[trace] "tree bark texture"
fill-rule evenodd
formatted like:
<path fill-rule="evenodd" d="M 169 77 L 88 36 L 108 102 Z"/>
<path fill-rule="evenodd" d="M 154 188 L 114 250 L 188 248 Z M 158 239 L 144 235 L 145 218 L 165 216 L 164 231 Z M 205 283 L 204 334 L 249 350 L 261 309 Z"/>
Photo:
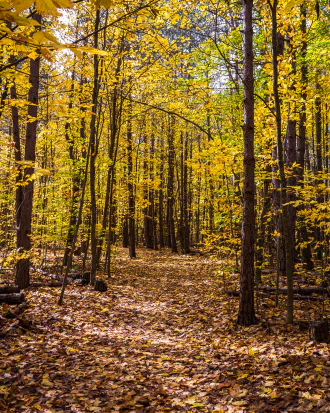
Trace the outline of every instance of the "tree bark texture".
<path fill-rule="evenodd" d="M 244 178 L 243 201 L 242 242 L 240 284 L 240 292 L 237 324 L 248 326 L 256 323 L 255 309 L 254 304 L 254 260 L 255 238 L 255 190 L 254 177 L 255 169 L 254 146 L 254 85 L 253 62 L 253 25 L 252 21 L 253 7 L 253 0 L 243 0 L 244 47 L 244 126 L 243 130 L 244 136 Z"/>
<path fill-rule="evenodd" d="M 36 150 L 38 104 L 39 78 L 40 64 L 40 56 L 35 59 L 30 59 L 30 88 L 28 94 L 28 122 L 26 128 L 25 155 L 24 159 L 29 162 L 29 166 L 24 169 L 24 181 L 28 183 L 22 187 L 22 200 L 18 207 L 19 211 L 16 211 L 16 215 L 19 221 L 17 224 L 17 248 L 22 257 L 18 259 L 16 269 L 16 283 L 20 288 L 24 288 L 28 287 L 30 281 L 29 272 L 29 266 L 30 260 L 28 255 L 31 248 L 31 235 L 32 231 L 31 227 L 32 221 L 33 196 L 34 188 L 34 177 L 33 179 Z M 40 24 L 41 22 L 41 16 L 37 12 L 34 16 L 34 20 Z M 16 202 L 19 200 L 16 197 Z"/>
<path fill-rule="evenodd" d="M 178 252 L 176 238 L 175 230 L 174 211 L 174 164 L 175 160 L 174 137 L 174 120 L 171 116 L 170 121 L 168 137 L 168 181 L 167 190 L 168 206 L 167 204 L 168 214 L 167 218 L 168 222 L 168 237 L 169 241 L 168 245 L 172 248 L 172 252 L 176 253 Z"/>

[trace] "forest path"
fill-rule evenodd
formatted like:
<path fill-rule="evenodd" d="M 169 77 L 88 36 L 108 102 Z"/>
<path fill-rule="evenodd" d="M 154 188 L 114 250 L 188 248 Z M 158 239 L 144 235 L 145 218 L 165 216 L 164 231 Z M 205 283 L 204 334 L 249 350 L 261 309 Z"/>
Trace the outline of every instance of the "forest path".
<path fill-rule="evenodd" d="M 127 250 L 120 249 L 115 262 L 115 277 L 110 281 L 107 293 L 97 293 L 88 287 L 68 286 L 63 307 L 57 307 L 58 289 L 42 288 L 29 292 L 27 299 L 31 307 L 23 314 L 34 320 L 34 329 L 26 334 L 14 333 L 0 341 L 0 411 L 17 412 L 201 412 L 244 412 L 329 411 L 330 397 L 328 381 L 330 377 L 329 346 L 323 345 L 316 346 L 306 340 L 306 335 L 291 327 L 287 328 L 278 320 L 279 310 L 271 320 L 275 308 L 265 309 L 265 318 L 269 310 L 269 323 L 266 330 L 261 324 L 248 328 L 236 327 L 237 299 L 228 297 L 223 293 L 223 280 L 218 274 L 219 263 L 205 257 L 181 256 L 165 251 L 160 252 L 138 249 L 138 260 L 127 259 Z"/>

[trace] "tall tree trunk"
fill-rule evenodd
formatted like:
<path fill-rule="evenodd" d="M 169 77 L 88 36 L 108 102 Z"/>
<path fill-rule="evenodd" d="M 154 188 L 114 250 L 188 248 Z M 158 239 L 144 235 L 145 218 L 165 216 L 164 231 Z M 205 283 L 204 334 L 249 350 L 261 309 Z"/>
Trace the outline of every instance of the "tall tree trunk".
<path fill-rule="evenodd" d="M 244 136 L 244 179 L 243 202 L 242 241 L 240 284 L 240 292 L 237 324 L 248 326 L 256 323 L 255 309 L 254 304 L 254 260 L 255 238 L 255 193 L 254 172 L 255 168 L 254 147 L 254 85 L 253 62 L 253 24 L 252 20 L 253 10 L 253 0 L 243 0 L 244 47 L 244 126 L 243 130 Z"/>
<path fill-rule="evenodd" d="M 96 53 L 94 57 L 93 91 L 92 96 L 92 111 L 90 127 L 90 146 L 91 150 L 90 159 L 90 186 L 91 208 L 91 252 L 92 256 L 91 269 L 91 285 L 94 286 L 96 278 L 97 260 L 97 233 L 96 235 L 97 217 L 96 192 L 95 185 L 95 162 L 97 154 L 96 129 L 97 106 L 98 102 L 99 82 L 98 77 L 99 59 Z M 94 47 L 98 49 L 98 31 L 100 20 L 100 9 L 96 10 L 96 15 L 94 29 L 95 32 L 94 37 Z"/>
<path fill-rule="evenodd" d="M 110 193 L 113 186 L 112 182 L 114 174 L 114 169 L 116 161 L 118 146 L 118 136 L 120 128 L 123 102 L 121 98 L 118 105 L 119 89 L 119 78 L 123 60 L 121 55 L 124 45 L 124 41 L 122 40 L 119 47 L 119 55 L 115 72 L 115 76 L 116 80 L 111 98 L 111 104 L 110 141 L 108 144 L 109 148 L 108 150 L 109 164 L 107 174 L 107 182 L 104 206 L 103 210 L 102 227 L 97 241 L 96 264 L 97 268 L 99 266 L 104 240 L 109 219 L 109 215 Z"/>
<path fill-rule="evenodd" d="M 323 183 L 322 176 L 323 169 L 322 158 L 322 118 L 321 103 L 321 99 L 320 95 L 317 95 L 315 102 L 315 119 L 316 141 L 316 175 L 317 173 L 316 185 L 320 185 Z M 322 250 L 321 246 L 322 240 L 322 232 L 320 226 L 316 224 L 315 231 L 315 239 L 317 244 L 316 249 L 317 259 L 322 261 Z M 324 196 L 318 191 L 316 199 L 319 204 L 324 202 Z M 316 88 L 318 94 L 321 92 L 321 88 L 319 83 L 317 81 Z"/>
<path fill-rule="evenodd" d="M 183 146 L 183 155 L 182 176 L 183 174 L 182 183 L 182 216 L 183 214 L 182 221 L 183 226 L 182 229 L 182 250 L 183 254 L 189 254 L 190 250 L 190 224 L 189 220 L 188 199 L 188 167 L 187 163 L 188 159 L 188 134 L 186 131 L 184 135 Z"/>
<path fill-rule="evenodd" d="M 153 247 L 156 251 L 158 249 L 157 236 L 157 229 L 156 212 L 155 193 L 155 189 L 153 184 L 151 188 L 149 186 L 149 207 L 148 205 L 149 210 L 148 214 L 151 220 L 151 227 L 150 232 L 152 233 L 151 238 L 153 242 Z M 155 137 L 153 132 L 150 138 L 150 149 L 149 172 L 149 178 L 151 182 L 154 183 L 155 179 Z"/>
<path fill-rule="evenodd" d="M 295 165 L 297 160 L 296 141 L 296 120 L 294 119 L 296 114 L 296 106 L 294 101 L 288 103 L 288 114 L 287 129 L 285 139 L 285 161 L 287 169 L 290 171 L 287 180 L 288 189 L 287 196 L 288 206 L 287 204 L 288 218 L 288 227 L 289 225 L 288 233 L 291 238 L 289 244 L 291 249 L 290 254 L 295 262 L 296 226 L 296 209 L 293 204 L 296 199 L 296 170 Z M 296 54 L 291 45 L 291 40 L 289 44 L 289 49 L 291 53 L 291 66 L 292 70 L 291 74 L 293 79 L 295 79 L 296 71 Z M 297 88 L 294 80 L 293 80 L 290 90 L 294 96 Z"/>
<path fill-rule="evenodd" d="M 284 158 L 282 138 L 282 125 L 281 110 L 278 81 L 278 67 L 277 28 L 277 14 L 278 0 L 274 0 L 273 5 L 269 2 L 272 14 L 272 53 L 273 75 L 273 90 L 275 103 L 276 125 L 277 156 L 281 187 L 280 190 L 280 207 L 282 211 L 283 229 L 283 233 L 285 245 L 286 268 L 287 286 L 287 313 L 286 320 L 289 325 L 293 322 L 293 282 L 294 262 L 292 254 L 292 249 L 290 231 L 288 207 L 287 206 L 287 183 L 284 166 Z"/>
<path fill-rule="evenodd" d="M 164 209 L 163 205 L 164 201 L 164 189 L 163 191 L 164 183 L 164 152 L 163 148 L 164 146 L 164 142 L 163 135 L 161 135 L 160 144 L 160 166 L 159 175 L 160 185 L 158 193 L 158 205 L 159 203 L 158 211 L 159 233 L 159 246 L 160 248 L 164 248 L 165 244 L 164 239 Z"/>
<path fill-rule="evenodd" d="M 147 204 L 143 210 L 144 218 L 144 239 L 146 248 L 150 249 L 154 249 L 153 231 L 152 212 L 152 205 L 153 199 L 152 191 L 150 187 L 150 179 L 149 181 L 150 173 L 150 167 L 151 169 L 150 163 L 148 147 L 148 143 L 147 136 L 145 136 L 144 145 L 143 175 L 144 179 L 144 202 Z"/>
<path fill-rule="evenodd" d="M 201 184 L 202 178 L 200 170 L 198 170 L 197 174 L 197 209 L 195 213 L 196 227 L 195 234 L 195 238 L 196 244 L 199 244 L 200 240 L 200 214 L 201 194 Z M 201 152 L 201 148 L 200 135 L 197 136 L 198 149 L 199 155 Z M 199 156 L 199 169 L 201 169 L 201 161 Z"/>
<path fill-rule="evenodd" d="M 21 219 L 21 208 L 23 200 L 23 185 L 22 187 L 23 180 L 23 176 L 24 172 L 20 163 L 22 160 L 21 145 L 20 140 L 19 117 L 18 109 L 16 105 L 11 106 L 12 116 L 13 138 L 15 146 L 14 154 L 17 165 L 16 186 L 15 198 L 16 216 L 16 228 L 18 229 L 20 225 Z M 11 88 L 10 92 L 11 94 L 11 99 L 17 100 L 16 87 L 15 83 Z"/>
<path fill-rule="evenodd" d="M 167 187 L 168 207 L 168 231 L 169 245 L 172 249 L 172 252 L 176 253 L 178 252 L 177 247 L 175 231 L 174 212 L 174 164 L 175 160 L 174 137 L 175 132 L 174 129 L 174 118 L 171 116 L 170 121 L 168 137 L 168 183 Z"/>
<path fill-rule="evenodd" d="M 271 194 L 269 188 L 271 181 L 270 177 L 271 169 L 270 165 L 266 165 L 266 173 L 267 175 L 264 181 L 263 196 L 263 205 L 260 220 L 259 228 L 257 236 L 256 247 L 256 276 L 255 278 L 257 283 L 260 284 L 261 282 L 261 273 L 265 247 L 265 234 L 267 222 L 267 215 L 269 212 L 271 205 Z"/>
<path fill-rule="evenodd" d="M 66 266 L 68 263 L 68 258 L 70 251 L 72 247 L 72 243 L 74 234 L 74 228 L 76 223 L 77 211 L 77 207 L 79 198 L 80 184 L 80 177 L 75 169 L 76 164 L 76 160 L 74 152 L 74 140 L 72 136 L 71 129 L 71 123 L 66 121 L 65 128 L 65 138 L 69 146 L 69 158 L 71 162 L 73 170 L 72 187 L 72 195 L 70 213 L 69 226 L 65 250 L 63 260 L 63 266 Z M 73 69 L 71 80 L 70 99 L 68 107 L 70 111 L 73 107 L 73 103 L 74 83 L 75 73 Z"/>
<path fill-rule="evenodd" d="M 30 82 L 31 86 L 28 93 L 28 122 L 26 128 L 25 155 L 24 159 L 29 162 L 29 166 L 24 171 L 24 180 L 28 184 L 23 186 L 23 198 L 19 207 L 21 211 L 16 211 L 16 215 L 19 220 L 17 224 L 17 248 L 21 257 L 18 258 L 16 269 L 16 283 L 20 288 L 24 288 L 28 287 L 30 281 L 29 272 L 29 266 L 30 260 L 28 255 L 31 247 L 32 221 L 33 195 L 34 189 L 34 180 L 32 176 L 34 172 L 36 149 L 37 123 L 38 107 L 39 76 L 40 66 L 40 56 L 35 59 L 30 59 Z M 41 16 L 37 12 L 33 17 L 37 23 L 41 24 Z"/>
<path fill-rule="evenodd" d="M 209 160 L 207 163 L 208 168 L 207 173 L 208 177 L 209 189 L 209 210 L 208 208 L 209 216 L 209 224 L 208 229 L 210 233 L 213 233 L 214 229 L 214 187 L 212 178 L 210 172 L 211 163 Z M 207 119 L 208 143 L 210 143 L 211 139 L 211 124 L 210 115 L 211 114 L 207 113 Z"/>
<path fill-rule="evenodd" d="M 132 154 L 133 150 L 132 123 L 131 119 L 132 113 L 132 105 L 129 101 L 128 113 L 127 132 L 127 152 L 128 158 L 127 163 L 127 176 L 128 198 L 128 225 L 129 247 L 129 258 L 136 258 L 135 239 L 135 206 L 134 187 L 133 164 L 133 158 Z"/>
<path fill-rule="evenodd" d="M 296 238 L 295 234 L 296 226 L 296 209 L 291 202 L 295 202 L 296 198 L 295 192 L 296 182 L 295 170 L 292 170 L 294 163 L 296 163 L 296 121 L 292 119 L 289 119 L 287 125 L 287 130 L 285 142 L 285 152 L 286 154 L 285 159 L 287 167 L 291 169 L 290 175 L 287 179 L 288 191 L 287 196 L 287 200 L 290 204 L 287 205 L 288 215 L 288 224 L 289 228 L 288 232 L 290 239 L 289 245 L 291 249 L 290 253 L 294 261 L 295 255 L 295 242 Z"/>
<path fill-rule="evenodd" d="M 307 31 L 306 23 L 307 15 L 307 10 L 306 1 L 304 1 L 300 8 L 302 42 L 301 51 L 301 58 L 302 62 L 301 67 L 301 83 L 302 87 L 301 98 L 301 107 L 299 117 L 299 134 L 297 137 L 297 184 L 303 190 L 304 184 L 305 155 L 306 149 L 306 125 L 307 119 L 306 110 L 307 90 L 306 92 L 307 84 L 307 80 L 308 68 L 306 59 L 307 47 L 307 41 L 306 37 Z M 299 231 L 302 243 L 301 252 L 302 259 L 307 269 L 311 271 L 314 267 L 312 257 L 311 246 L 309 242 L 307 229 L 303 217 L 299 217 L 300 230 Z M 298 207 L 298 212 L 304 207 Z"/>

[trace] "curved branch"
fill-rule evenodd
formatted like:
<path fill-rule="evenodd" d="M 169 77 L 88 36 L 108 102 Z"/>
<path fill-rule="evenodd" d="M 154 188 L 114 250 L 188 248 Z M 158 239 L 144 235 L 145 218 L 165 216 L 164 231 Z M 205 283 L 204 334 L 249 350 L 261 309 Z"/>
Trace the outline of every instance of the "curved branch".
<path fill-rule="evenodd" d="M 156 110 L 158 110 L 165 113 L 176 116 L 180 118 L 188 123 L 192 124 L 205 134 L 213 141 L 213 137 L 212 137 L 210 132 L 203 128 L 202 126 L 195 122 L 176 112 L 162 108 L 158 106 L 152 105 L 145 102 L 140 101 L 132 99 L 128 97 L 123 96 L 123 99 L 142 105 L 147 106 Z"/>

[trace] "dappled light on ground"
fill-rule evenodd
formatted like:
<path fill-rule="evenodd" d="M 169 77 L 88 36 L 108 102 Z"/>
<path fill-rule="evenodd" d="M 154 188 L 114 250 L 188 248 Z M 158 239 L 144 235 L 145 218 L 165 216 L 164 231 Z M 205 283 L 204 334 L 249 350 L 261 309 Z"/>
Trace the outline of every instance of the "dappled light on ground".
<path fill-rule="evenodd" d="M 114 277 L 109 281 L 107 293 L 97 293 L 88 287 L 68 286 L 63 307 L 56 306 L 59 290 L 54 288 L 41 288 L 27 293 L 29 307 L 24 314 L 33 320 L 33 328 L 25 334 L 15 329 L 0 341 L 1 359 L 0 411 L 17 412 L 275 412 L 329 411 L 330 399 L 329 383 L 330 377 L 329 345 L 311 343 L 306 333 L 283 323 L 285 308 L 274 309 L 273 301 L 261 302 L 260 324 L 249 328 L 236 327 L 237 298 L 227 296 L 219 270 L 219 262 L 203 257 L 173 255 L 168 252 L 143 251 L 138 251 L 139 259 L 130 261 L 126 257 L 127 250 L 121 250 L 116 260 Z M 228 284 L 237 282 L 238 275 L 228 275 Z M 307 303 L 296 303 L 303 310 Z"/>

